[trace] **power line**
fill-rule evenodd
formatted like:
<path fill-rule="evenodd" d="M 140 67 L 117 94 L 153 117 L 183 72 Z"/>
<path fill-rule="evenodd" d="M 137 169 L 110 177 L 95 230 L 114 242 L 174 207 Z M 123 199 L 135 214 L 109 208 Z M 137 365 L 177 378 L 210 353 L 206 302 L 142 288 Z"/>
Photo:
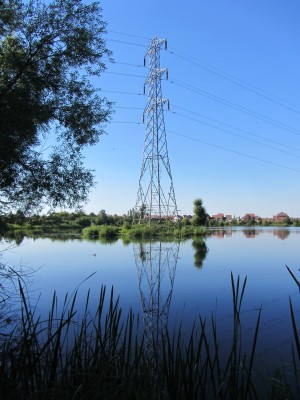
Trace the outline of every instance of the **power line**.
<path fill-rule="evenodd" d="M 134 46 L 147 48 L 147 45 L 145 45 L 137 43 L 124 41 L 115 39 L 114 39 L 109 38 L 105 40 L 108 41 L 124 44 L 130 45 Z"/>
<path fill-rule="evenodd" d="M 277 101 L 278 97 L 264 91 L 250 84 L 207 64 L 202 62 L 180 51 L 173 49 L 170 53 L 209 71 L 214 74 L 227 80 L 232 83 L 244 88 L 273 102 L 292 111 L 299 113 L 298 110 L 283 100 Z M 299 136 L 300 131 L 281 122 L 257 112 L 207 92 L 190 84 L 177 80 L 173 80 L 172 83 L 203 96 L 239 111 L 264 121 L 282 129 L 287 130 Z M 213 128 L 241 138 L 290 155 L 299 158 L 297 155 L 260 142 L 254 139 L 247 138 L 241 135 L 202 121 L 187 116 L 177 112 L 172 112 L 175 114 Z M 240 131 L 252 136 L 256 137 L 277 145 L 299 151 L 300 150 L 260 136 L 248 131 L 233 126 L 188 110 L 184 110 L 207 119 Z M 253 156 L 236 151 L 193 138 L 176 133 L 180 136 L 188 138 L 192 140 L 196 140 L 209 145 L 254 159 L 284 168 L 300 172 L 299 170 L 275 163 Z M 107 71 L 105 72 L 118 75 L 142 78 L 146 79 L 146 77 L 141 75 Z M 131 42 L 109 39 L 109 40 L 120 43 L 142 47 L 148 46 Z M 117 106 L 117 108 L 143 110 L 143 108 L 127 106 Z M 129 36 L 142 38 L 148 40 L 149 38 L 113 31 L 111 32 Z M 117 62 L 119 64 L 137 67 L 142 67 L 142 65 L 133 64 L 122 62 Z M 116 91 L 114 93 L 142 95 L 137 93 Z M 142 124 L 136 122 L 114 121 L 117 123 L 125 123 Z"/>
<path fill-rule="evenodd" d="M 176 132 L 172 130 L 168 129 L 167 132 L 183 138 L 197 142 L 226 151 L 235 154 L 252 159 L 269 164 L 275 166 L 293 171 L 298 172 L 300 172 L 300 170 L 281 164 L 277 163 L 254 156 L 250 154 L 243 153 L 229 148 L 208 142 L 204 140 Z M 113 123 L 128 124 L 132 124 L 141 125 L 144 123 L 132 121 L 110 121 Z"/>
<path fill-rule="evenodd" d="M 259 135 L 241 128 L 236 127 L 221 121 L 193 111 L 184 108 L 176 105 L 172 104 L 172 108 L 176 108 L 195 115 L 228 127 L 245 133 L 252 136 L 280 146 L 289 149 L 296 151 L 300 151 L 300 149 L 287 145 Z M 144 96 L 144 93 L 129 92 L 125 91 L 118 91 L 102 89 L 102 92 L 114 93 L 118 94 L 131 95 Z M 287 151 L 282 151 L 284 152 L 293 156 L 298 157 L 298 156 Z M 222 130 L 222 129 L 213 125 L 208 125 L 216 129 Z M 272 146 L 268 146 L 281 152 L 282 150 L 276 148 Z M 234 133 L 227 131 L 223 129 L 226 133 L 234 134 Z M 131 109 L 138 109 L 142 110 L 144 109 L 135 107 Z M 239 136 L 247 140 L 248 139 L 236 134 L 234 135 Z M 118 108 L 126 108 L 119 106 L 115 106 Z M 255 141 L 258 143 L 266 146 L 265 144 Z M 198 120 L 195 122 L 204 123 Z M 130 109 L 131 107 L 125 107 Z M 180 115 L 174 112 L 172 113 Z M 187 116 L 183 116 L 187 118 Z"/>
<path fill-rule="evenodd" d="M 144 108 L 131 106 L 115 106 L 115 108 L 126 109 L 133 109 L 140 110 L 144 110 Z"/>
<path fill-rule="evenodd" d="M 293 112 L 300 113 L 300 111 L 296 106 L 282 98 L 258 87 L 229 73 L 224 71 L 189 54 L 181 50 L 172 47 L 168 50 L 171 55 L 173 55 L 210 72 L 211 73 L 224 79 L 236 85 L 245 89 L 262 97 L 279 105 L 288 109 Z M 148 37 L 130 34 L 123 32 L 108 30 L 108 32 L 115 33 L 120 35 L 133 37 L 148 40 L 152 39 Z M 123 41 L 119 41 L 120 43 L 131 44 L 137 46 L 148 46 L 130 42 Z"/>
<path fill-rule="evenodd" d="M 239 134 L 229 131 L 226 129 L 218 127 L 209 123 L 204 122 L 194 118 L 189 117 L 183 114 L 177 112 L 171 111 L 172 113 L 196 122 L 209 127 L 219 130 L 231 135 L 242 138 L 242 139 L 253 142 L 265 147 L 290 155 L 297 158 L 300 158 L 300 156 L 281 149 L 276 148 L 275 146 L 271 146 L 267 144 L 260 142 L 257 140 L 245 137 Z"/>
<path fill-rule="evenodd" d="M 140 68 L 142 68 L 140 67 L 144 68 L 144 65 L 138 64 L 128 63 L 116 61 L 113 63 L 123 65 L 132 66 Z"/>
<path fill-rule="evenodd" d="M 242 106 L 240 106 L 230 101 L 217 96 L 203 90 L 194 86 L 184 82 L 177 79 L 175 79 L 168 81 L 171 83 L 202 96 L 203 96 L 219 103 L 236 110 L 261 120 L 275 126 L 288 131 L 296 135 L 300 135 L 300 131 L 285 124 L 272 118 L 265 116 L 262 114 Z"/>
<path fill-rule="evenodd" d="M 170 80 L 170 82 L 178 86 L 190 91 L 208 98 L 212 100 L 220 103 L 226 106 L 256 118 L 273 125 L 279 128 L 284 129 L 296 135 L 300 135 L 300 131 L 284 123 L 242 106 L 241 106 L 230 101 L 212 94 L 194 86 L 188 83 L 186 83 L 177 79 Z M 146 79 L 146 77 L 141 75 L 124 73 L 119 72 L 107 71 L 103 71 L 110 74 L 127 76 L 136 77 Z M 120 64 L 129 65 L 133 66 L 140 67 L 140 65 L 133 64 L 120 62 Z M 128 44 L 141 45 L 136 43 L 123 42 Z"/>
<path fill-rule="evenodd" d="M 300 114 L 300 110 L 296 106 L 285 100 L 250 83 L 224 71 L 218 68 L 200 60 L 193 56 L 181 50 L 173 48 L 168 50 L 171 55 L 173 55 L 210 72 L 211 73 L 224 79 L 255 94 L 276 104 L 287 109 L 296 113 Z M 109 30 L 108 32 L 115 33 L 120 35 L 151 40 L 151 38 L 143 36 L 135 35 L 122 32 Z M 139 43 L 136 43 L 112 39 L 107 39 L 109 40 L 125 44 L 144 47 L 147 47 L 147 45 L 143 45 Z"/>
<path fill-rule="evenodd" d="M 255 86 L 221 70 L 217 68 L 199 60 L 179 50 L 172 49 L 169 53 L 178 57 L 199 67 L 208 71 L 213 74 L 222 78 L 255 94 L 287 109 L 296 113 L 300 114 L 300 110 L 290 103 L 283 99 L 282 99 Z M 185 55 L 178 54 L 180 53 Z"/>
<path fill-rule="evenodd" d="M 244 129 L 236 127 L 232 125 L 213 118 L 207 116 L 187 109 L 176 105 L 172 104 L 172 108 L 177 108 L 181 110 L 206 119 L 228 127 L 239 131 L 260 139 L 262 139 L 270 143 L 271 143 L 296 151 L 300 151 L 300 149 L 281 143 L 268 138 L 266 138 Z"/>
<path fill-rule="evenodd" d="M 275 150 L 289 155 L 298 158 L 300 158 L 300 156 L 298 155 L 282 149 L 280 149 L 274 146 L 263 143 L 255 139 L 249 138 L 246 137 L 242 135 L 217 126 L 207 122 L 202 121 L 198 119 L 191 117 L 188 116 L 178 112 L 172 111 L 170 111 L 171 113 L 193 121 L 212 128 L 243 139 L 251 142 L 256 143 L 267 148 Z M 140 107 L 130 106 L 115 106 L 116 108 L 125 109 L 139 110 L 143 110 L 144 109 Z M 184 108 L 173 105 L 175 106 L 172 107 L 184 110 L 190 112 Z M 204 116 L 204 118 L 206 118 L 212 120 L 216 122 L 220 122 L 215 120 L 214 120 Z M 201 116 L 201 114 L 198 114 L 190 111 L 192 113 Z M 254 136 L 259 137 L 258 135 L 253 134 Z M 282 145 L 280 143 L 276 142 L 278 145 Z"/>
<path fill-rule="evenodd" d="M 254 156 L 244 153 L 240 152 L 221 146 L 201 140 L 201 139 L 196 138 L 183 134 L 181 134 L 172 130 L 167 130 L 167 132 L 171 133 L 177 136 L 185 138 L 193 141 L 202 143 L 206 145 L 220 149 L 229 152 L 246 157 L 252 159 L 256 160 L 272 165 L 297 172 L 300 172 L 300 170 L 270 161 Z"/>
<path fill-rule="evenodd" d="M 134 74 L 130 74 L 121 72 L 117 72 L 109 71 L 105 70 L 104 72 L 103 70 L 103 73 L 117 75 L 128 76 L 132 77 L 136 77 L 146 79 L 146 76 Z"/>
<path fill-rule="evenodd" d="M 126 33 L 112 30 L 108 30 L 107 32 L 127 36 L 138 38 L 149 40 L 151 40 L 151 38 L 143 36 L 141 36 L 133 34 Z"/>
<path fill-rule="evenodd" d="M 143 122 L 128 121 L 124 121 L 114 120 L 109 123 L 112 123 L 127 124 L 132 124 L 141 125 L 142 123 Z"/>
<path fill-rule="evenodd" d="M 143 93 L 130 92 L 124 91 L 117 91 L 113 90 L 101 89 L 101 92 L 115 93 L 118 94 L 130 95 L 145 96 Z"/>

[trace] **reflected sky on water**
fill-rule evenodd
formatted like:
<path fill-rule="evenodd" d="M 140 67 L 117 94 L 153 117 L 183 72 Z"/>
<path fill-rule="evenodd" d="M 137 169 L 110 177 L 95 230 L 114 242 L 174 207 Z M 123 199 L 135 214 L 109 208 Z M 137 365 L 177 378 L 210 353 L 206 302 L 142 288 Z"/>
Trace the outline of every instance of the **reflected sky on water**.
<path fill-rule="evenodd" d="M 250 343 L 258 314 L 258 309 L 262 307 L 261 327 L 258 340 L 258 355 L 270 360 L 276 356 L 284 356 L 291 349 L 292 331 L 289 313 L 289 295 L 292 299 L 299 319 L 300 292 L 284 266 L 288 265 L 299 277 L 300 257 L 300 228 L 254 228 L 250 227 L 246 229 L 213 229 L 210 236 L 205 239 L 195 238 L 179 242 L 164 242 L 150 241 L 141 243 L 119 240 L 112 242 L 89 241 L 78 239 L 24 238 L 19 245 L 9 249 L 2 254 L 2 262 L 14 267 L 29 266 L 36 270 L 30 286 L 32 303 L 40 296 L 38 308 L 41 313 L 46 315 L 51 305 L 52 296 L 55 290 L 62 302 L 65 292 L 71 293 L 78 287 L 78 307 L 84 306 L 87 289 L 91 289 L 91 307 L 96 306 L 101 285 L 106 285 L 109 290 L 113 285 L 115 295 L 120 297 L 120 303 L 125 313 L 131 308 L 142 315 L 153 328 L 155 318 L 163 317 L 163 322 L 157 323 L 161 330 L 166 321 L 173 327 L 182 321 L 183 332 L 188 335 L 196 316 L 200 314 L 203 318 L 207 317 L 209 326 L 212 312 L 216 315 L 222 343 L 225 347 L 232 330 L 232 302 L 230 274 L 243 280 L 247 275 L 247 283 L 242 312 L 242 323 L 245 340 Z"/>

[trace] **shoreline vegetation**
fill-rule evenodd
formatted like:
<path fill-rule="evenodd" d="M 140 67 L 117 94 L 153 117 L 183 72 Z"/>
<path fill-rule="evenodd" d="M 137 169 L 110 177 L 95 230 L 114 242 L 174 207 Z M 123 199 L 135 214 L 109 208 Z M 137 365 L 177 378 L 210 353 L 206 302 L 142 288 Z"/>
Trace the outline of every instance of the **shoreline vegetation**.
<path fill-rule="evenodd" d="M 207 227 L 203 226 L 195 227 L 191 226 L 179 227 L 173 224 L 151 225 L 151 226 L 144 224 L 139 224 L 135 225 L 124 225 L 120 228 L 115 226 L 104 225 L 100 226 L 92 226 L 83 229 L 83 238 L 112 238 L 119 237 L 131 239 L 139 239 L 168 237 L 181 238 L 185 238 L 195 236 L 204 236 L 208 235 Z"/>
<path fill-rule="evenodd" d="M 0 384 L 1 396 L 5 399 L 27 399 L 46 400 L 73 399 L 164 400 L 217 399 L 221 400 L 230 399 L 240 400 L 249 399 L 291 400 L 300 398 L 300 382 L 299 363 L 300 353 L 299 342 L 300 338 L 296 326 L 294 309 L 290 299 L 289 306 L 292 325 L 291 334 L 295 344 L 291 346 L 292 362 L 288 365 L 281 360 L 269 370 L 263 369 L 256 357 L 257 341 L 260 337 L 261 309 L 257 311 L 257 315 L 252 334 L 248 333 L 246 342 L 251 346 L 246 350 L 242 327 L 243 317 L 241 313 L 247 279 L 234 278 L 231 273 L 232 303 L 232 326 L 229 346 L 222 346 L 222 332 L 218 331 L 216 318 L 213 314 L 211 320 L 207 321 L 200 316 L 196 317 L 194 326 L 187 336 L 183 332 L 181 325 L 170 333 L 167 328 L 157 333 L 155 340 L 149 340 L 139 317 L 131 311 L 127 315 L 123 316 L 119 298 L 115 298 L 113 287 L 110 293 L 106 293 L 106 288 L 102 286 L 95 315 L 91 315 L 89 311 L 90 297 L 87 293 L 85 308 L 82 315 L 78 316 L 76 308 L 77 292 L 70 296 L 66 295 L 62 304 L 54 293 L 48 319 L 43 321 L 37 314 L 37 307 L 31 305 L 24 289 L 19 281 L 21 308 L 20 319 L 11 333 L 1 337 L 0 344 L 1 369 Z M 293 279 L 299 287 L 299 282 L 293 273 L 288 269 Z"/>
<path fill-rule="evenodd" d="M 127 216 L 107 215 L 105 211 L 101 210 L 97 215 L 93 213 L 87 214 L 82 212 L 72 213 L 65 212 L 53 213 L 45 215 L 38 215 L 26 216 L 20 211 L 0 217 L 0 234 L 13 239 L 23 236 L 66 235 L 92 239 L 103 238 L 111 239 L 121 237 L 125 239 L 161 238 L 165 237 L 182 238 L 205 236 L 209 235 L 210 228 L 214 228 L 247 227 L 251 228 L 268 226 L 281 227 L 300 226 L 297 222 L 290 223 L 284 222 L 271 223 L 268 221 L 262 221 L 258 223 L 239 221 L 228 222 L 218 221 L 206 221 L 205 223 L 197 224 L 197 220 L 193 217 L 189 219 L 184 218 L 176 222 L 167 221 L 160 223 L 150 225 L 143 223 L 137 224 L 133 224 L 133 213 L 129 212 Z"/>

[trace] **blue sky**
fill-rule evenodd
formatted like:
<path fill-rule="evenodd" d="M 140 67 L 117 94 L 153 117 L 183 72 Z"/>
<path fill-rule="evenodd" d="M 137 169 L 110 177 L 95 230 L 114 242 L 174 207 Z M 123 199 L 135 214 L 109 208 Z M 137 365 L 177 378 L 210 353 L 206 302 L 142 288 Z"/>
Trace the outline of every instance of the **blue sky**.
<path fill-rule="evenodd" d="M 85 152 L 88 167 L 95 170 L 97 185 L 84 209 L 88 212 L 104 209 L 110 214 L 124 214 L 135 205 L 142 157 L 145 126 L 141 122 L 147 97 L 142 95 L 147 69 L 143 67 L 143 58 L 152 37 L 168 39 L 168 51 L 161 50 L 161 66 L 169 69 L 169 80 L 162 82 L 163 97 L 170 99 L 170 111 L 164 112 L 170 161 L 178 208 L 181 214 L 192 214 L 194 198 L 201 197 L 209 215 L 219 212 L 241 216 L 250 211 L 264 218 L 283 211 L 294 217 L 300 217 L 299 201 L 300 195 L 300 26 L 299 22 L 300 4 L 298 0 L 193 0 L 180 1 L 102 0 L 103 17 L 108 23 L 107 45 L 113 52 L 114 64 L 107 64 L 107 73 L 93 83 L 116 105 L 111 124 L 106 127 L 107 135 L 102 136 L 98 144 Z"/>

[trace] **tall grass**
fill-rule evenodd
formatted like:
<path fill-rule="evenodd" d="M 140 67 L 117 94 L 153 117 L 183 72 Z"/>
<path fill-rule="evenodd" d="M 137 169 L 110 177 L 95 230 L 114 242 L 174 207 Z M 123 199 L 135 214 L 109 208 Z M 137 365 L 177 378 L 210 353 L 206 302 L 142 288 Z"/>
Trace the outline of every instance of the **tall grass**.
<path fill-rule="evenodd" d="M 102 225 L 98 226 L 94 225 L 96 226 L 92 226 L 84 228 L 82 232 L 83 233 L 83 237 L 90 238 L 113 238 L 118 237 L 119 233 L 119 227 L 110 225 Z"/>
<path fill-rule="evenodd" d="M 206 226 L 193 227 L 195 226 L 182 226 L 172 223 L 154 224 L 150 225 L 142 224 L 131 225 L 127 222 L 123 224 L 121 230 L 119 227 L 111 225 L 94 225 L 87 227 L 82 230 L 83 237 L 88 238 L 105 238 L 120 237 L 130 239 L 144 239 L 158 237 L 160 238 L 167 237 L 186 238 L 196 236 L 206 236 L 208 233 Z"/>
<path fill-rule="evenodd" d="M 134 225 L 129 228 L 127 226 L 123 226 L 122 231 L 122 236 L 125 236 L 129 238 L 140 238 L 163 237 L 168 237 L 184 238 L 196 236 L 206 236 L 208 233 L 206 227 L 202 226 L 197 227 L 189 226 L 179 226 L 173 223 L 160 224 L 148 226 L 150 225 L 138 224 Z"/>
<path fill-rule="evenodd" d="M 83 399 L 151 399 L 189 400 L 196 399 L 295 399 L 298 394 L 287 387 L 280 371 L 267 379 L 263 385 L 256 372 L 255 355 L 261 315 L 259 310 L 253 336 L 246 339 L 251 342 L 250 352 L 245 352 L 243 345 L 241 323 L 241 310 L 246 287 L 246 280 L 234 279 L 231 274 L 232 302 L 232 336 L 230 345 L 223 348 L 216 318 L 212 316 L 211 321 L 204 319 L 200 316 L 196 319 L 189 337 L 182 333 L 182 326 L 172 332 L 167 330 L 160 335 L 158 340 L 151 343 L 150 350 L 137 315 L 130 312 L 124 317 L 118 298 L 115 298 L 113 288 L 108 296 L 105 287 L 101 287 L 97 309 L 94 315 L 89 314 L 90 296 L 88 292 L 84 309 L 80 317 L 76 309 L 77 293 L 71 296 L 66 295 L 61 306 L 55 293 L 47 320 L 42 321 L 36 314 L 36 308 L 32 308 L 20 283 L 20 295 L 22 310 L 19 326 L 0 343 L 0 387 L 1 399 L 32 399 L 36 400 Z M 297 344 L 294 354 L 295 371 L 299 364 L 300 348 Z"/>

